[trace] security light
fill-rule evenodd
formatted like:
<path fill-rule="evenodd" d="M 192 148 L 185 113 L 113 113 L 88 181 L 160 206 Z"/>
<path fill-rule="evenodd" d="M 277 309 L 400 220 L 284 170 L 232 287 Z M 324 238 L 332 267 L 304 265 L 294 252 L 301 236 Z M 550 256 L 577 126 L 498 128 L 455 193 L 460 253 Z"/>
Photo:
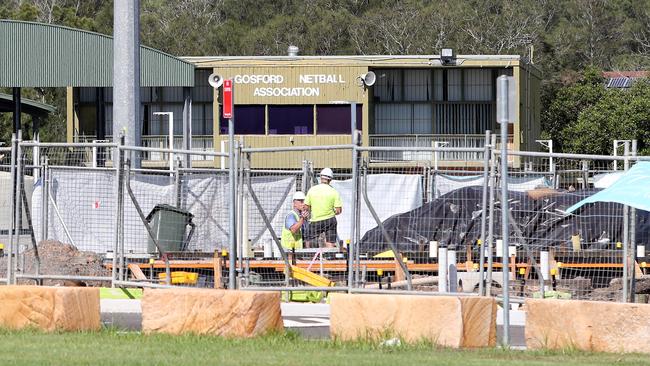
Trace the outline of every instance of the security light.
<path fill-rule="evenodd" d="M 455 57 L 453 51 L 453 49 L 449 48 L 444 48 L 441 50 L 440 59 L 441 63 L 443 66 L 452 65 L 454 62 Z"/>

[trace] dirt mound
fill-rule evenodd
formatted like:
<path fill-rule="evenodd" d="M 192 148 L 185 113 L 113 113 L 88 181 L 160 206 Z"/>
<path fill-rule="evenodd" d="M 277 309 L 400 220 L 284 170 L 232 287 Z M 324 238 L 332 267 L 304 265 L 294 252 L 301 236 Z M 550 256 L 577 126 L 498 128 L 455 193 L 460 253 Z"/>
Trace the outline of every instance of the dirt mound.
<path fill-rule="evenodd" d="M 47 275 L 88 276 L 106 276 L 110 277 L 110 271 L 104 267 L 102 257 L 93 252 L 80 251 L 72 245 L 63 243 L 56 241 L 43 241 L 38 244 L 38 252 L 40 260 L 40 274 Z M 23 273 L 32 274 L 36 274 L 36 262 L 33 248 L 31 248 L 24 253 L 24 258 L 19 258 L 18 268 L 24 268 Z M 110 286 L 110 282 L 106 281 L 73 281 L 51 280 L 43 280 L 43 285 L 65 285 L 88 286 Z M 4 277 L 6 274 L 6 268 L 7 257 L 0 258 L 0 273 Z M 33 280 L 18 280 L 19 284 L 33 283 Z"/>
<path fill-rule="evenodd" d="M 609 287 L 594 289 L 587 297 L 588 300 L 605 301 L 620 301 L 622 297 L 623 283 L 622 278 L 615 278 L 610 281 Z M 644 278 L 635 279 L 634 289 L 636 295 L 645 294 L 650 294 L 650 278 Z"/>

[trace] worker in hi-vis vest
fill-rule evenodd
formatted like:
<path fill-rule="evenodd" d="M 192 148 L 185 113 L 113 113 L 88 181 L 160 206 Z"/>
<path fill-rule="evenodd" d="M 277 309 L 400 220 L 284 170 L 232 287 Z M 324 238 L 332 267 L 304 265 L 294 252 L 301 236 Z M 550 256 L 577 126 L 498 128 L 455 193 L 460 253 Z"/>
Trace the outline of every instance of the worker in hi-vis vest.
<path fill-rule="evenodd" d="M 284 248 L 294 250 L 303 248 L 303 229 L 305 222 L 309 215 L 309 213 L 305 208 L 305 196 L 303 192 L 298 191 L 293 196 L 293 204 L 292 209 L 285 218 L 284 224 L 281 237 L 281 243 Z"/>
<path fill-rule="evenodd" d="M 305 240 L 311 244 L 316 240 L 324 233 L 325 239 L 325 247 L 335 247 L 337 240 L 337 221 L 335 216 L 341 214 L 342 210 L 342 203 L 340 195 L 330 184 L 333 178 L 333 171 L 329 168 L 324 168 L 320 173 L 320 184 L 310 188 L 306 196 L 305 203 L 310 212 L 308 231 Z"/>

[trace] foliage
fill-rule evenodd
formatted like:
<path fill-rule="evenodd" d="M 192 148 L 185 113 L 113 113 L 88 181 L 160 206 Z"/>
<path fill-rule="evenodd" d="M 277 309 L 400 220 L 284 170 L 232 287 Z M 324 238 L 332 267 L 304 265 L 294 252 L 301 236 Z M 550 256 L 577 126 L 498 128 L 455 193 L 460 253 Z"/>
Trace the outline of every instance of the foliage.
<path fill-rule="evenodd" d="M 642 80 L 636 82 L 630 90 L 622 90 L 612 89 L 606 90 L 596 102 L 580 111 L 576 122 L 569 125 L 560 133 L 566 151 L 581 153 L 612 154 L 612 140 L 616 139 L 621 140 L 625 139 L 629 140 L 636 139 L 638 143 L 639 154 L 647 155 L 650 151 L 650 81 Z"/>
<path fill-rule="evenodd" d="M 593 105 L 604 91 L 587 82 L 576 83 L 573 89 L 564 90 L 566 76 L 587 68 L 610 70 L 644 70 L 650 68 L 650 0 L 387 0 L 383 1 L 351 0 L 141 0 L 141 43 L 175 55 L 285 55 L 288 45 L 296 45 L 306 55 L 367 54 L 436 54 L 444 47 L 452 47 L 457 54 L 518 54 L 531 61 L 544 72 L 543 101 L 545 134 L 559 141 L 560 146 L 567 146 L 567 138 L 559 134 L 565 122 L 577 121 L 578 112 Z M 113 2 L 109 0 L 4 0 L 0 5 L 0 17 L 57 24 L 111 34 Z M 61 92 L 42 94 L 50 104 L 61 104 Z M 4 125 L 8 116 L 0 117 L 0 124 Z M 58 123 L 64 123 L 58 115 Z"/>

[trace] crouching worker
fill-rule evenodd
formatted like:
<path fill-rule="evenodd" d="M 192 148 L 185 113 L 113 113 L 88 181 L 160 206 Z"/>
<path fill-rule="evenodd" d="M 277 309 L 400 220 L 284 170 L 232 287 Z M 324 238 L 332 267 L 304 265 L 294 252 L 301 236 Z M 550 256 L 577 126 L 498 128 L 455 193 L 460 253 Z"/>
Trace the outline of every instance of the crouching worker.
<path fill-rule="evenodd" d="M 292 209 L 285 218 L 281 236 L 281 243 L 284 248 L 292 251 L 292 262 L 295 262 L 295 249 L 303 249 L 303 232 L 306 220 L 309 214 L 309 213 L 305 208 L 304 199 L 305 201 L 305 196 L 303 192 L 298 191 L 293 196 L 293 205 Z"/>

